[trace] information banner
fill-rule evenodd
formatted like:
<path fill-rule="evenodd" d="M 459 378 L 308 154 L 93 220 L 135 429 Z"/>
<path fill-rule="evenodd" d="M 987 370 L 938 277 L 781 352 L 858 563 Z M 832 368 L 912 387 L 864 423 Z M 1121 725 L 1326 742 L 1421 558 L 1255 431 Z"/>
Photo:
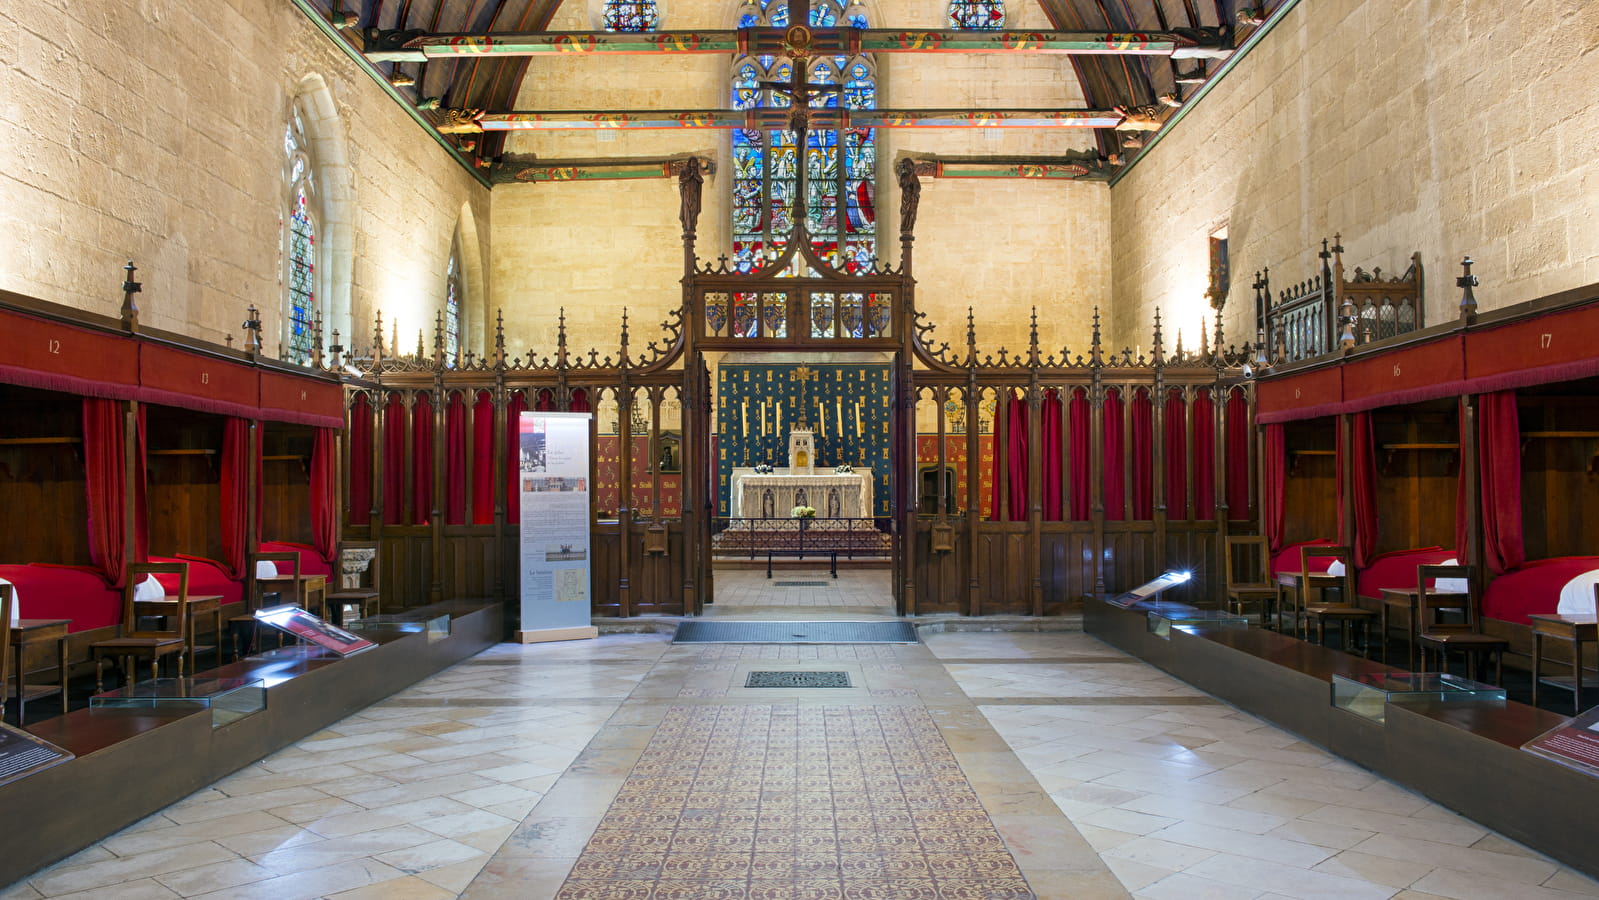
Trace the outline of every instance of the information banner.
<path fill-rule="evenodd" d="M 517 637 L 524 642 L 589 638 L 598 634 L 591 624 L 590 527 L 590 413 L 523 412 L 518 427 L 520 497 L 521 627 Z"/>

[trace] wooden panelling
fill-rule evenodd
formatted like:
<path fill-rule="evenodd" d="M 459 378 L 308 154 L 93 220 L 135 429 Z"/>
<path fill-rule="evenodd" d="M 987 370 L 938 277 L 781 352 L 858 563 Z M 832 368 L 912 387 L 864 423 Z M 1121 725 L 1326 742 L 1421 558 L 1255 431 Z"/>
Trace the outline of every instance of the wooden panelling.
<path fill-rule="evenodd" d="M 1453 401 L 1444 401 L 1442 410 L 1433 405 L 1373 412 L 1373 429 L 1378 478 L 1376 483 L 1379 530 L 1376 552 L 1383 552 L 1429 546 L 1454 547 L 1457 482 L 1460 453 L 1458 446 L 1458 426 Z"/>
<path fill-rule="evenodd" d="M 223 417 L 150 405 L 145 407 L 147 446 L 147 517 L 150 553 L 168 557 L 180 553 L 216 560 L 222 557 L 219 463 L 221 458 Z"/>
<path fill-rule="evenodd" d="M 1584 395 L 1526 396 L 1519 401 L 1520 428 L 1523 436 L 1522 469 L 1523 534 L 1527 559 L 1593 554 L 1599 545 L 1599 474 L 1594 468 L 1599 452 L 1599 397 Z"/>
<path fill-rule="evenodd" d="M 7 418 L 0 442 L 0 509 L 14 515 L 23 510 L 30 521 L 56 523 L 51 527 L 19 527 L 17 520 L 0 529 L 0 563 L 45 562 L 90 565 L 88 542 L 80 399 L 69 395 L 0 385 L 0 409 L 5 409 Z"/>

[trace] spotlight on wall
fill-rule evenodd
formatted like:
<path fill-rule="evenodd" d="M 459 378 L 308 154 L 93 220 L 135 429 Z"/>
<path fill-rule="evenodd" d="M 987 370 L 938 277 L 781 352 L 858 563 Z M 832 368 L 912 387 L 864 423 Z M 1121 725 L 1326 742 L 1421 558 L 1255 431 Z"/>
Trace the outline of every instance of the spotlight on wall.
<path fill-rule="evenodd" d="M 388 79 L 391 85 L 398 87 L 408 87 L 416 85 L 416 80 L 412 75 L 397 68 L 390 75 Z"/>

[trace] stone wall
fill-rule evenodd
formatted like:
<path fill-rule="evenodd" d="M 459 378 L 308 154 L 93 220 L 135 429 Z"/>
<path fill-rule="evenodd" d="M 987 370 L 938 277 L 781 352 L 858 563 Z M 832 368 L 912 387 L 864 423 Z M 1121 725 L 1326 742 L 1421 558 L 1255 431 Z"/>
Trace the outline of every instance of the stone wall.
<path fill-rule="evenodd" d="M 477 259 L 467 269 L 482 271 L 488 258 L 488 194 L 365 73 L 288 0 L 228 0 L 199 4 L 167 0 L 115 4 L 14 0 L 0 6 L 0 278 L 0 288 L 112 316 L 120 305 L 121 266 L 131 258 L 140 266 L 143 322 L 218 342 L 238 328 L 250 303 L 263 310 L 266 350 L 276 352 L 283 304 L 281 222 L 285 210 L 284 129 L 292 100 L 302 95 L 318 141 L 325 213 L 320 236 L 327 245 L 324 300 L 365 328 L 376 308 L 399 322 L 403 343 L 414 348 L 416 328 L 431 325 L 442 302 L 451 239 L 465 210 L 478 225 Z M 482 305 L 486 286 L 481 278 L 468 289 Z M 482 310 L 469 310 L 469 321 L 481 326 Z"/>
<path fill-rule="evenodd" d="M 1341 231 L 1346 265 L 1398 273 L 1417 250 L 1427 270 L 1426 321 L 1453 317 L 1460 258 L 1470 255 L 1483 282 L 1476 296 L 1487 310 L 1599 281 L 1599 82 L 1593 70 L 1599 41 L 1599 5 L 1568 0 L 1536 0 L 1513 8 L 1490 2 L 1316 0 L 1300 4 L 1111 189 L 1115 340 L 1147 342 L 1147 322 L 1157 307 L 1191 339 L 1205 308 L 1207 237 L 1220 226 L 1228 227 L 1233 280 L 1224 321 L 1231 341 L 1253 333 L 1252 275 L 1266 265 L 1279 289 L 1314 274 L 1320 239 Z"/>
<path fill-rule="evenodd" d="M 1109 298 L 1109 193 L 1104 185 L 1012 180 L 924 180 L 915 256 L 918 306 L 938 324 L 941 340 L 963 339 L 967 306 L 982 307 L 979 340 L 986 351 L 1025 346 L 1028 311 L 1038 305 L 1046 345 L 1085 344 L 1091 308 Z M 492 305 L 503 307 L 514 344 L 550 352 L 558 309 L 565 307 L 572 346 L 613 352 L 621 307 L 630 307 L 636 341 L 680 301 L 682 266 L 675 183 L 664 180 L 496 186 L 493 194 L 494 264 Z M 516 106 L 521 109 L 727 108 L 731 59 L 720 56 L 655 57 L 560 55 L 532 60 Z M 1085 105 L 1066 57 L 884 54 L 877 61 L 881 107 L 1073 107 Z M 707 178 L 697 246 L 702 261 L 730 252 L 731 136 L 727 132 L 639 131 L 521 133 L 510 136 L 506 150 L 552 160 L 704 154 L 716 160 L 717 174 Z M 1059 155 L 1093 146 L 1089 132 L 990 129 L 896 130 L 879 131 L 878 232 L 880 255 L 898 262 L 898 191 L 891 165 L 901 155 L 1031 156 Z M 731 28 L 735 4 L 708 0 L 676 0 L 664 7 L 663 29 Z M 940 0 L 869 4 L 870 21 L 881 26 L 944 27 L 947 5 Z M 567 2 L 550 25 L 553 30 L 594 28 L 594 9 Z M 1012 4 L 1010 24 L 1018 28 L 1049 27 L 1037 5 Z"/>

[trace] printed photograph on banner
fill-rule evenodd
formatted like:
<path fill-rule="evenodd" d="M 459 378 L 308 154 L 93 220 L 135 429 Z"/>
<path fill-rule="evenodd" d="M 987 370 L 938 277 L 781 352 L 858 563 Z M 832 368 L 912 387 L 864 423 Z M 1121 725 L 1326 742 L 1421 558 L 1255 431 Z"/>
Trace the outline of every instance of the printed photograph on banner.
<path fill-rule="evenodd" d="M 586 604 L 588 600 L 588 587 L 589 581 L 587 569 L 568 569 L 556 570 L 556 602 L 582 602 Z"/>
<path fill-rule="evenodd" d="M 528 422 L 524 421 L 520 436 L 520 457 L 521 471 L 525 473 L 545 473 L 547 463 L 546 440 L 547 436 L 544 422 L 534 419 L 530 428 Z"/>

